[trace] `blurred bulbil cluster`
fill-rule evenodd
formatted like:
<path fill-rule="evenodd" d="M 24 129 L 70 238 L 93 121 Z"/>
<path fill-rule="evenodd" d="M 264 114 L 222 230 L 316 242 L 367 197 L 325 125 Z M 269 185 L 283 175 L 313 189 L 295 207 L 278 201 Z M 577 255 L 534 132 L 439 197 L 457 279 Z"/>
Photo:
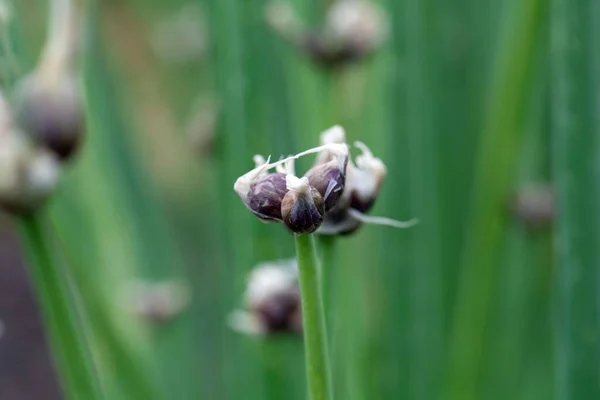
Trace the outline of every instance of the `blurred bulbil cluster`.
<path fill-rule="evenodd" d="M 266 13 L 266 19 L 273 29 L 293 45 L 314 60 L 323 65 L 334 67 L 359 60 L 373 53 L 381 46 L 388 34 L 388 19 L 383 9 L 373 2 L 364 0 L 336 0 L 328 10 L 323 25 L 317 29 L 307 27 L 296 12 L 291 4 L 285 1 L 274 1 L 267 6 Z"/>
<path fill-rule="evenodd" d="M 257 217 L 265 222 L 282 222 L 293 232 L 299 234 L 307 234 L 316 231 L 322 223 L 326 213 L 335 207 L 344 189 L 348 156 L 348 148 L 345 144 L 329 143 L 272 163 L 259 155 L 254 157 L 256 168 L 238 178 L 234 185 L 234 189 L 244 203 Z M 300 178 L 295 175 L 294 160 L 302 156 L 320 152 L 326 152 L 331 155 L 331 160 L 323 164 L 316 165 Z M 268 173 L 275 167 L 276 172 Z"/>
<path fill-rule="evenodd" d="M 256 168 L 238 178 L 234 186 L 235 190 L 249 210 L 264 222 L 282 222 L 293 232 L 297 234 L 315 233 L 320 234 L 346 234 L 354 231 L 364 222 L 406 228 L 415 225 L 416 220 L 403 222 L 381 217 L 370 217 L 364 214 L 372 207 L 379 193 L 386 169 L 382 161 L 374 156 L 365 144 L 361 142 L 354 144 L 364 153 L 356 157 L 355 163 L 349 160 L 349 149 L 345 141 L 345 130 L 337 125 L 322 133 L 320 146 L 272 163 L 258 155 L 254 157 Z M 295 175 L 294 160 L 302 156 L 314 153 L 318 154 L 315 164 L 301 179 Z M 268 173 L 275 167 L 276 172 Z"/>
<path fill-rule="evenodd" d="M 277 260 L 263 263 L 256 266 L 248 276 L 246 290 L 244 296 L 244 309 L 232 312 L 229 316 L 229 325 L 238 332 L 251 335 L 265 335 L 285 332 L 302 333 L 302 320 L 297 266 L 295 258 L 288 260 Z"/>
<path fill-rule="evenodd" d="M 79 146 L 83 136 L 84 126 L 84 114 L 82 109 L 79 88 L 73 64 L 74 54 L 77 47 L 77 13 L 71 0 L 53 0 L 50 12 L 48 35 L 45 46 L 37 66 L 32 72 L 19 79 L 16 83 L 9 103 L 4 96 L 0 96 L 0 202 L 5 209 L 14 212 L 28 212 L 38 208 L 52 192 L 60 177 L 62 165 L 73 155 Z"/>

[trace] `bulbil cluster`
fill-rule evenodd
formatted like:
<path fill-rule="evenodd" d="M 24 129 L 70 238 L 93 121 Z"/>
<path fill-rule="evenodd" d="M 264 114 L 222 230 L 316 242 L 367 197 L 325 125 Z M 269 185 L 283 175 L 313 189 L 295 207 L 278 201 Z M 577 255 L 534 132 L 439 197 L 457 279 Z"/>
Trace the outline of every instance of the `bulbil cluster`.
<path fill-rule="evenodd" d="M 53 191 L 61 174 L 62 165 L 71 158 L 81 143 L 84 129 L 84 120 L 78 84 L 73 68 L 73 60 L 76 47 L 77 18 L 72 0 L 54 0 L 51 4 L 48 35 L 45 46 L 36 69 L 17 81 L 9 103 L 0 94 L 0 205 L 10 212 L 23 213 L 37 209 Z"/>
<path fill-rule="evenodd" d="M 372 217 L 365 214 L 372 208 L 380 191 L 386 172 L 385 164 L 373 155 L 367 146 L 360 141 L 354 145 L 363 152 L 352 162 L 349 157 L 349 149 L 345 141 L 345 130 L 339 126 L 335 126 L 322 133 L 320 146 L 281 160 L 271 164 L 261 156 L 255 156 L 256 168 L 239 178 L 234 185 L 234 189 L 249 210 L 264 222 L 282 222 L 293 232 L 299 234 L 315 233 L 320 234 L 347 234 L 355 231 L 363 223 L 371 223 L 401 228 L 405 228 L 415 225 L 416 220 L 403 222 L 381 217 Z M 294 170 L 294 160 L 301 156 L 317 153 L 315 165 L 301 178 L 296 176 Z M 275 172 L 268 171 L 275 168 Z"/>
<path fill-rule="evenodd" d="M 302 333 L 302 317 L 297 267 L 295 259 L 291 260 L 279 260 L 266 262 L 255 267 L 248 277 L 246 290 L 244 296 L 244 309 L 236 310 L 229 315 L 229 325 L 235 330 L 241 333 L 253 335 L 266 335 L 280 333 Z"/>
<path fill-rule="evenodd" d="M 328 10 L 324 23 L 319 29 L 311 29 L 306 27 L 288 2 L 281 0 L 270 3 L 266 12 L 267 21 L 275 31 L 314 60 L 325 66 L 334 67 L 362 59 L 375 51 L 385 39 L 388 31 L 388 24 L 385 12 L 375 3 L 365 0 L 336 0 Z"/>
<path fill-rule="evenodd" d="M 335 208 L 344 190 L 346 177 L 346 169 L 348 161 L 348 147 L 344 144 L 330 143 L 272 163 L 260 156 L 255 156 L 256 168 L 237 179 L 234 185 L 234 189 L 249 210 L 264 222 L 282 222 L 293 232 L 297 234 L 307 234 L 315 232 L 322 224 L 328 212 Z M 296 177 L 294 169 L 294 160 L 304 155 L 316 153 L 326 151 L 331 159 L 312 168 L 303 177 Z M 276 172 L 268 172 L 273 168 Z"/>

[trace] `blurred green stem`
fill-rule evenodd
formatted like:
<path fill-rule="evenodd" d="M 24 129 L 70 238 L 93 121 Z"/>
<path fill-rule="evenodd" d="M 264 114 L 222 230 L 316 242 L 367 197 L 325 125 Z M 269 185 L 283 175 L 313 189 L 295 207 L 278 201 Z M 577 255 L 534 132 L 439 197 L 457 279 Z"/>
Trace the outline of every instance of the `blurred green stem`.
<path fill-rule="evenodd" d="M 295 239 L 301 290 L 303 323 L 308 391 L 310 400 L 328 400 L 333 398 L 332 393 L 329 357 L 328 353 L 323 301 L 320 284 L 318 264 L 314 239 L 313 235 L 295 235 Z"/>
<path fill-rule="evenodd" d="M 20 220 L 20 227 L 22 239 L 26 249 L 31 276 L 49 335 L 53 352 L 59 367 L 58 372 L 62 375 L 62 379 L 69 398 L 76 399 L 99 399 L 99 385 L 94 371 L 93 360 L 88 350 L 82 327 L 77 323 L 76 308 L 70 293 L 69 282 L 67 277 L 61 269 L 62 265 L 54 260 L 44 224 L 42 215 L 38 214 L 23 216 Z"/>

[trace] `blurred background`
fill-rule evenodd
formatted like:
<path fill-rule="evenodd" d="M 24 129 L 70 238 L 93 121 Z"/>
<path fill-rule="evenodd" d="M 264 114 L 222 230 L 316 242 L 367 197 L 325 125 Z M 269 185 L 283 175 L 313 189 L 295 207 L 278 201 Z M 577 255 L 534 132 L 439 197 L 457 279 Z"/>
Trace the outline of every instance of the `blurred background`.
<path fill-rule="evenodd" d="M 335 262 L 328 274 L 334 383 L 337 399 L 600 399 L 600 254 L 595 243 L 600 225 L 597 163 L 600 152 L 597 85 L 600 69 L 595 46 L 600 20 L 600 4 L 591 0 L 572 3 L 565 0 L 285 0 L 275 3 L 264 0 L 88 0 L 80 3 L 83 23 L 78 67 L 85 90 L 87 139 L 44 212 L 53 251 L 70 272 L 71 307 L 82 315 L 90 355 L 108 399 L 305 399 L 302 337 L 291 333 L 256 338 L 235 332 L 226 324 L 230 311 L 242 307 L 247 274 L 262 261 L 294 257 L 292 236 L 279 224 L 264 225 L 248 212 L 232 189 L 235 179 L 252 168 L 255 153 L 277 157 L 317 146 L 320 133 L 336 123 L 345 127 L 349 144 L 359 139 L 387 164 L 388 173 L 372 213 L 404 221 L 417 216 L 420 225 L 404 230 L 367 224 L 351 235 L 335 238 Z M 63 399 L 40 318 L 33 286 L 27 276 L 27 251 L 20 251 L 21 220 L 5 215 L 0 221 L 0 399 Z M 36 64 L 44 40 L 49 1 L 41 0 L 0 0 L 0 73 L 5 91 Z M 301 172 L 313 163 L 309 156 L 298 163 Z"/>

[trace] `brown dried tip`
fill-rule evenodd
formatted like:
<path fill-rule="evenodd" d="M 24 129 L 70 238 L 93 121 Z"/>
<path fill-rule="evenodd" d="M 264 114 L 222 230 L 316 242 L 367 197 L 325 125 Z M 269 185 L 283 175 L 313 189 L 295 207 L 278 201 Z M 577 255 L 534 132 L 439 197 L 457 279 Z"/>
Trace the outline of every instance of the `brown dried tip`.
<path fill-rule="evenodd" d="M 45 82 L 36 75 L 33 74 L 22 79 L 18 84 L 14 95 L 16 119 L 20 127 L 36 142 L 52 151 L 62 160 L 67 160 L 72 156 L 81 144 L 84 134 L 84 116 L 76 78 L 69 76 L 64 76 L 57 81 Z"/>
<path fill-rule="evenodd" d="M 282 206 L 282 214 L 285 225 L 296 234 L 308 234 L 312 233 L 318 229 L 323 221 L 325 213 L 325 205 L 322 197 L 318 191 L 310 185 L 306 177 L 298 178 L 292 175 L 287 175 L 286 178 L 288 191 L 283 199 Z"/>

